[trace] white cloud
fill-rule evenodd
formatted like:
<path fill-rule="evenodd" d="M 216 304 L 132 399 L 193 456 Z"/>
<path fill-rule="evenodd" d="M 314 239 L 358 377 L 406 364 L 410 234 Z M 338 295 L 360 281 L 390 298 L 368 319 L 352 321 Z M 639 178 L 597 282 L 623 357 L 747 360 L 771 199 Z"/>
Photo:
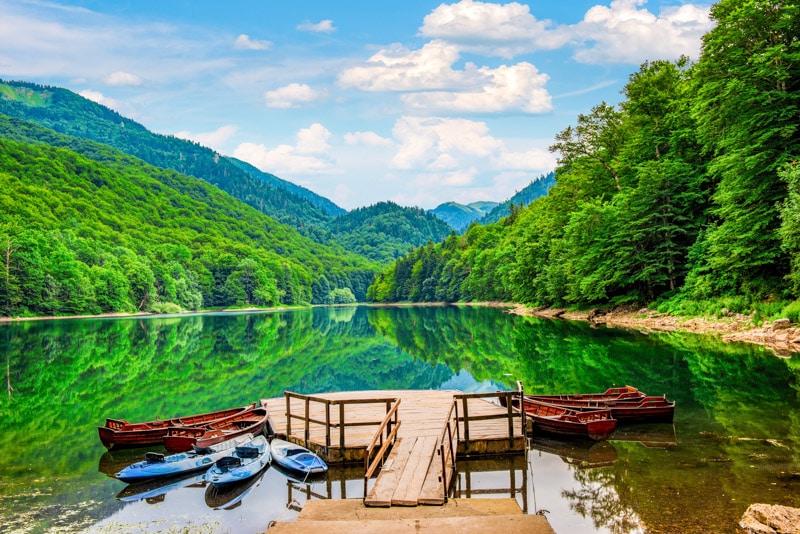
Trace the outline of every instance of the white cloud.
<path fill-rule="evenodd" d="M 493 113 L 515 111 L 535 114 L 547 112 L 552 109 L 551 97 L 544 86 L 549 79 L 548 75 L 539 73 L 535 66 L 526 62 L 511 66 L 502 65 L 496 69 L 482 68 L 478 71 L 484 78 L 486 84 L 476 90 L 468 90 L 456 92 L 423 92 L 403 95 L 400 99 L 412 109 L 424 111 L 440 111 Z"/>
<path fill-rule="evenodd" d="M 266 50 L 271 48 L 272 44 L 270 41 L 262 40 L 257 40 L 251 39 L 247 34 L 240 34 L 234 42 L 234 48 L 241 50 Z"/>
<path fill-rule="evenodd" d="M 524 62 L 509 66 L 502 65 L 497 68 L 479 67 L 467 62 L 463 70 L 454 70 L 453 66 L 460 57 L 456 46 L 438 40 L 429 42 L 415 52 L 398 46 L 380 51 L 372 56 L 364 65 L 347 69 L 340 74 L 339 83 L 345 87 L 353 87 L 367 91 L 408 91 L 400 99 L 413 110 L 431 113 L 463 112 L 496 113 L 511 111 L 529 113 L 542 113 L 552 110 L 551 98 L 545 87 L 550 76 L 539 72 L 534 65 Z"/>
<path fill-rule="evenodd" d="M 264 171 L 298 182 L 295 177 L 310 174 L 329 174 L 339 172 L 334 167 L 334 162 L 329 154 L 331 147 L 329 143 L 331 133 L 321 124 L 315 123 L 308 128 L 299 130 L 297 134 L 297 142 L 295 146 L 284 144 L 269 149 L 265 145 L 248 142 L 240 144 L 233 152 L 233 156 L 249 163 Z"/>
<path fill-rule="evenodd" d="M 558 29 L 549 30 L 552 24 L 549 20 L 539 21 L 531 14 L 529 6 L 514 2 L 503 5 L 466 0 L 453 4 L 441 4 L 425 17 L 419 32 L 424 37 L 439 39 L 458 44 L 461 49 L 486 55 L 494 55 L 509 58 L 517 54 L 542 49 L 552 49 L 564 45 L 569 37 L 567 33 Z"/>
<path fill-rule="evenodd" d="M 293 83 L 278 89 L 264 93 L 267 106 L 273 108 L 290 108 L 299 107 L 300 104 L 306 104 L 325 97 L 326 93 L 323 91 L 316 91 L 306 84 Z"/>
<path fill-rule="evenodd" d="M 193 133 L 186 131 L 181 131 L 174 133 L 175 137 L 194 141 L 202 145 L 213 149 L 219 152 L 221 152 L 224 145 L 234 136 L 239 129 L 233 125 L 225 125 L 212 132 L 200 133 Z"/>
<path fill-rule="evenodd" d="M 142 79 L 137 75 L 127 72 L 117 71 L 106 76 L 103 80 L 106 84 L 116 86 L 138 86 L 143 83 Z"/>
<path fill-rule="evenodd" d="M 346 144 L 353 145 L 382 146 L 391 146 L 394 144 L 392 140 L 381 136 L 373 132 L 352 132 L 344 135 L 344 140 Z"/>
<path fill-rule="evenodd" d="M 682 55 L 687 55 L 695 59 L 699 57 L 702 35 L 710 30 L 713 25 L 709 15 L 710 7 L 686 4 L 679 7 L 663 9 L 658 17 L 646 9 L 638 9 L 646 0 L 615 0 L 609 7 L 598 5 L 591 8 L 580 23 L 572 27 L 573 37 L 581 42 L 575 56 L 576 61 L 595 64 L 610 63 L 624 63 L 637 64 L 648 59 L 675 59 Z"/>
<path fill-rule="evenodd" d="M 105 106 L 111 109 L 118 110 L 121 108 L 121 104 L 116 100 L 105 96 L 99 92 L 86 89 L 88 90 L 83 90 L 78 93 L 81 96 L 87 99 L 97 103 Z"/>
<path fill-rule="evenodd" d="M 330 33 L 335 31 L 332 20 L 323 20 L 318 23 L 305 22 L 300 24 L 295 27 L 299 30 L 319 33 Z"/>

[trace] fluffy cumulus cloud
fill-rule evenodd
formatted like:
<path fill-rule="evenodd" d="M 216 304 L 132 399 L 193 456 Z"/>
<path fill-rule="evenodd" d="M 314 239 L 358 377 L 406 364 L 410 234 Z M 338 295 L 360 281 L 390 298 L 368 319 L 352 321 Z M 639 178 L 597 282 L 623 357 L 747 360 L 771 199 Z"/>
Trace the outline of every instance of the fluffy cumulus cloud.
<path fill-rule="evenodd" d="M 180 131 L 173 134 L 179 138 L 195 141 L 201 145 L 211 148 L 218 151 L 222 151 L 222 149 L 229 140 L 235 135 L 238 129 L 235 125 L 225 125 L 212 132 L 200 133 L 193 133 L 186 131 Z"/>
<path fill-rule="evenodd" d="M 295 145 L 283 144 L 273 148 L 269 148 L 264 145 L 249 142 L 240 144 L 234 151 L 233 156 L 250 163 L 262 170 L 296 181 L 295 177 L 312 174 L 327 174 L 336 172 L 330 153 L 331 147 L 330 143 L 331 133 L 321 124 L 315 123 L 308 128 L 300 130 L 297 134 L 297 141 Z"/>
<path fill-rule="evenodd" d="M 298 25 L 297 28 L 298 30 L 311 32 L 318 33 L 330 33 L 335 31 L 332 20 L 323 20 L 317 23 L 305 22 Z"/>
<path fill-rule="evenodd" d="M 514 2 L 506 4 L 487 3 L 470 0 L 463 0 L 453 4 L 441 4 L 425 17 L 419 31 L 420 35 L 434 39 L 440 39 L 457 44 L 464 50 L 479 53 L 504 57 L 512 57 L 520 53 L 543 49 L 552 49 L 563 45 L 569 38 L 568 32 L 553 28 L 549 20 L 538 20 L 530 12 L 529 6 Z"/>
<path fill-rule="evenodd" d="M 247 34 L 240 34 L 234 42 L 234 48 L 240 50 L 268 50 L 272 45 L 271 41 L 261 40 L 257 40 L 251 39 Z"/>
<path fill-rule="evenodd" d="M 502 65 L 497 68 L 478 67 L 468 62 L 462 71 L 452 68 L 459 58 L 458 47 L 440 40 L 435 40 L 414 51 L 399 46 L 382 50 L 375 54 L 363 65 L 347 69 L 341 73 L 338 80 L 340 85 L 368 91 L 404 91 L 409 93 L 401 97 L 402 101 L 416 111 L 427 111 L 433 113 L 460 112 L 467 113 L 506 112 L 543 113 L 552 109 L 550 96 L 545 87 L 549 77 L 539 72 L 532 64 L 524 62 L 509 66 Z"/>
<path fill-rule="evenodd" d="M 586 63 L 627 63 L 636 64 L 647 59 L 676 59 L 683 54 L 698 59 L 702 35 L 710 30 L 713 25 L 709 15 L 709 8 L 686 4 L 679 7 L 666 8 L 657 16 L 646 9 L 639 9 L 647 0 L 615 0 L 609 7 L 598 5 L 591 8 L 580 23 L 573 27 L 573 39 L 582 41 L 575 55 L 576 60 Z"/>
<path fill-rule="evenodd" d="M 116 71 L 104 77 L 103 80 L 106 84 L 116 86 L 138 86 L 143 83 L 142 79 L 136 75 L 128 72 Z"/>
<path fill-rule="evenodd" d="M 352 145 L 380 146 L 389 147 L 394 144 L 392 140 L 381 136 L 373 132 L 352 132 L 344 135 L 345 144 Z"/>
<path fill-rule="evenodd" d="M 101 93 L 93 90 L 86 89 L 79 92 L 78 94 L 83 97 L 87 99 L 115 110 L 119 111 L 121 107 L 121 103 L 116 100 L 105 96 Z"/>
<path fill-rule="evenodd" d="M 316 91 L 306 84 L 293 83 L 275 90 L 265 92 L 264 95 L 267 106 L 273 108 L 293 108 L 316 101 L 325 97 L 326 93 L 323 91 Z"/>

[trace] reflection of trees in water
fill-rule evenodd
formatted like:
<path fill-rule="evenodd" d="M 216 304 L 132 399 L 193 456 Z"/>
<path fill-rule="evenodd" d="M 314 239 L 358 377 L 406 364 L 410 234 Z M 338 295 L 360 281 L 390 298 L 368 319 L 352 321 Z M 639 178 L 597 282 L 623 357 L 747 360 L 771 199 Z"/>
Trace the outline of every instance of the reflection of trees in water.
<path fill-rule="evenodd" d="M 604 527 L 614 533 L 622 533 L 641 532 L 640 519 L 637 513 L 630 507 L 623 504 L 620 500 L 615 488 L 615 473 L 611 470 L 604 469 L 588 470 L 581 470 L 573 469 L 574 478 L 582 487 L 578 490 L 562 490 L 562 496 L 569 501 L 569 507 L 582 516 L 591 518 L 596 528 Z"/>

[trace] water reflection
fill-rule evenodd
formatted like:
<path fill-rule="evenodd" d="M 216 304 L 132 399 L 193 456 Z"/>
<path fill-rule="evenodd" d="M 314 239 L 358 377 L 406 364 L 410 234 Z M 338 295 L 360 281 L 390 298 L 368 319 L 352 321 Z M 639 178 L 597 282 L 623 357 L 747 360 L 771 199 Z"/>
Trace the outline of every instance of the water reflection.
<path fill-rule="evenodd" d="M 141 451 L 104 451 L 95 429 L 109 415 L 135 420 L 206 411 L 282 395 L 284 389 L 305 393 L 371 389 L 460 389 L 468 392 L 507 389 L 520 380 L 530 392 L 601 391 L 612 385 L 632 384 L 651 394 L 664 394 L 677 401 L 674 426 L 655 428 L 621 427 L 601 451 L 570 444 L 569 450 L 534 439 L 526 461 L 498 467 L 490 461 L 459 462 L 458 495 L 482 496 L 485 491 L 513 497 L 532 514 L 543 507 L 557 532 L 734 532 L 737 520 L 752 501 L 800 506 L 800 366 L 797 359 L 780 359 L 755 346 L 723 344 L 711 337 L 674 334 L 641 335 L 571 323 L 512 316 L 496 309 L 451 307 L 306 309 L 287 313 L 221 314 L 139 319 L 41 321 L 0 325 L 0 348 L 6 355 L 7 392 L 0 409 L 0 524 L 13 531 L 30 532 L 44 530 L 114 532 L 122 525 L 140 525 L 139 530 L 157 530 L 166 524 L 194 531 L 206 524 L 235 533 L 262 532 L 270 520 L 290 520 L 309 498 L 363 498 L 363 467 L 339 473 L 333 466 L 326 480 L 301 485 L 271 468 L 235 505 L 210 508 L 205 501 L 206 487 L 193 483 L 136 501 L 116 499 L 127 487 L 109 476 L 145 454 Z"/>

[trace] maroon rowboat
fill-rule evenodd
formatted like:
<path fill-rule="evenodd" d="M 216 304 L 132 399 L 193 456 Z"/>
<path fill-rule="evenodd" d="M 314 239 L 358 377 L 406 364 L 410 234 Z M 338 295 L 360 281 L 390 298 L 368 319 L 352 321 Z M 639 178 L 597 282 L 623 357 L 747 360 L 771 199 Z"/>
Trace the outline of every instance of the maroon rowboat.
<path fill-rule="evenodd" d="M 180 425 L 186 427 L 205 425 L 224 418 L 251 411 L 256 408 L 256 403 L 254 402 L 249 405 L 200 414 L 161 420 L 157 419 L 153 421 L 133 423 L 123 419 L 107 418 L 104 426 L 98 428 L 99 437 L 104 446 L 109 450 L 114 449 L 157 445 L 161 444 L 164 437 L 171 426 Z"/>
<path fill-rule="evenodd" d="M 538 431 L 555 435 L 579 437 L 587 437 L 597 441 L 606 440 L 616 427 L 617 422 L 611 415 L 610 410 L 606 409 L 587 411 L 582 411 L 547 403 L 532 400 L 524 398 L 523 406 L 527 417 L 532 420 L 534 432 Z M 511 405 L 519 409 L 519 397 L 514 397 Z M 505 397 L 500 397 L 501 405 L 506 403 Z"/>
<path fill-rule="evenodd" d="M 267 423 L 268 413 L 266 403 L 263 399 L 260 406 L 245 413 L 237 414 L 201 427 L 171 426 L 163 438 L 164 446 L 171 452 L 181 452 L 188 451 L 194 448 L 201 449 L 232 438 L 248 433 L 255 435 L 262 433 Z"/>
<path fill-rule="evenodd" d="M 526 395 L 526 398 L 548 403 L 568 406 L 572 406 L 581 403 L 589 403 L 593 402 L 597 403 L 625 401 L 637 401 L 646 397 L 645 393 L 632 386 L 626 386 L 622 387 L 616 387 L 608 388 L 604 393 L 592 393 L 584 394 L 580 393 L 568 394 L 546 395 Z"/>
<path fill-rule="evenodd" d="M 620 424 L 629 423 L 639 423 L 672 422 L 674 417 L 675 402 L 667 400 L 666 395 L 660 396 L 648 396 L 632 388 L 640 394 L 636 396 L 624 394 L 618 397 L 612 396 L 605 397 L 601 395 L 555 395 L 551 396 L 541 395 L 525 395 L 525 399 L 540 402 L 545 402 L 582 411 L 605 409 L 611 410 L 612 417 L 618 420 Z"/>

